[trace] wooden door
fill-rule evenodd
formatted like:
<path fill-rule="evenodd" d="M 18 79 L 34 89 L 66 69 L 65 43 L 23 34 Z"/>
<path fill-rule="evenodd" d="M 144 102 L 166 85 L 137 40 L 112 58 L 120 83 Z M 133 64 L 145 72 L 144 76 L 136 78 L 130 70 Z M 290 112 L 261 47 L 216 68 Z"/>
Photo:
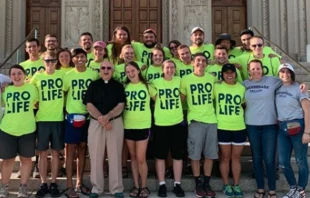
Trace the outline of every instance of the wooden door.
<path fill-rule="evenodd" d="M 214 43 L 220 34 L 224 33 L 228 33 L 231 34 L 234 40 L 237 41 L 237 45 L 241 45 L 240 39 L 239 36 L 240 31 L 247 28 L 246 25 L 246 1 L 244 0 L 212 0 L 212 16 L 213 20 L 212 24 L 213 28 L 212 38 Z"/>
<path fill-rule="evenodd" d="M 162 33 L 161 8 L 162 4 L 161 0 L 111 0 L 110 3 L 110 31 L 109 29 L 110 35 L 110 39 L 112 38 L 113 30 L 119 25 L 123 25 L 127 26 L 130 32 L 131 39 L 139 41 L 142 41 L 142 35 L 143 31 L 149 28 L 154 29 L 157 33 L 157 38 L 159 42 L 162 42 Z"/>
<path fill-rule="evenodd" d="M 26 34 L 28 35 L 33 28 L 37 28 L 38 30 L 38 38 L 40 42 L 42 51 L 45 51 L 44 44 L 44 39 L 45 35 L 50 34 L 56 35 L 58 39 L 59 45 L 60 46 L 61 46 L 60 42 L 61 40 L 60 35 L 61 37 L 61 30 L 60 32 L 61 24 L 61 0 L 27 0 L 27 10 L 26 25 L 27 23 L 26 30 Z"/>

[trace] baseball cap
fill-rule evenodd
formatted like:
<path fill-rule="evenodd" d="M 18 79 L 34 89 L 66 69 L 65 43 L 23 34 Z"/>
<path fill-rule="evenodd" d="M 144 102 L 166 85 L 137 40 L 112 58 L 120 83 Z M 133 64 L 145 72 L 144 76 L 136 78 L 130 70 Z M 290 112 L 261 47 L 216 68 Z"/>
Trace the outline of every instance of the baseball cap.
<path fill-rule="evenodd" d="M 200 31 L 204 33 L 204 31 L 201 27 L 197 26 L 198 27 L 194 27 L 191 32 L 191 36 L 194 32 L 199 31 Z"/>
<path fill-rule="evenodd" d="M 294 71 L 294 69 L 292 65 L 288 63 L 283 63 L 285 64 L 281 64 L 278 69 L 278 73 L 281 69 L 286 68 L 292 71 L 293 73 Z"/>
<path fill-rule="evenodd" d="M 87 56 L 87 52 L 81 48 L 75 48 L 71 50 L 71 53 L 72 57 L 78 56 L 77 55 L 82 53 L 83 54 L 86 56 Z"/>
<path fill-rule="evenodd" d="M 219 45 L 220 44 L 222 40 L 229 40 L 231 42 L 231 46 L 235 46 L 236 45 L 236 41 L 234 40 L 232 40 L 232 38 L 230 34 L 224 33 L 218 36 L 220 37 L 216 40 L 215 45 Z"/>
<path fill-rule="evenodd" d="M 94 49 L 96 47 L 106 48 L 106 43 L 103 41 L 96 41 L 93 45 Z"/>
<path fill-rule="evenodd" d="M 150 28 L 148 29 L 146 29 L 143 33 L 143 34 L 148 33 L 153 33 L 156 37 L 157 35 L 157 34 L 155 30 Z"/>
<path fill-rule="evenodd" d="M 248 29 L 245 29 L 240 32 L 240 37 L 245 34 L 250 34 L 252 38 L 254 36 L 254 32 L 252 30 Z"/>
<path fill-rule="evenodd" d="M 231 71 L 236 73 L 236 68 L 234 64 L 227 63 L 229 64 L 224 64 L 222 67 L 222 71 L 221 72 L 223 73 L 228 71 L 231 70 Z"/>

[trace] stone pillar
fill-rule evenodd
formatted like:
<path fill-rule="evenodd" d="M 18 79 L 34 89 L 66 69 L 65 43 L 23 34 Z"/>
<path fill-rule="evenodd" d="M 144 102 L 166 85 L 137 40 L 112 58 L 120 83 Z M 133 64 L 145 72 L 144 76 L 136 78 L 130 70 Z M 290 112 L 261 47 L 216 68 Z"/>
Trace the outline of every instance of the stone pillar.
<path fill-rule="evenodd" d="M 299 10 L 298 8 L 299 18 L 299 38 L 300 36 L 299 45 L 299 51 L 300 59 L 303 61 L 305 61 L 306 57 L 306 48 L 307 40 L 306 33 L 307 35 L 306 20 L 306 0 L 299 0 L 298 2 Z"/>
<path fill-rule="evenodd" d="M 64 47 L 68 47 L 70 48 L 74 47 L 78 47 L 79 35 L 84 32 L 90 32 L 93 36 L 94 41 L 103 39 L 103 15 L 105 12 L 103 9 L 103 5 L 107 1 L 95 0 L 78 0 L 80 1 L 72 0 L 63 0 L 61 8 L 62 10 L 61 36 L 62 42 Z"/>
<path fill-rule="evenodd" d="M 287 0 L 281 0 L 280 3 L 280 24 L 281 32 L 280 30 L 281 38 L 281 48 L 286 52 L 288 52 L 288 34 L 287 17 Z"/>
<path fill-rule="evenodd" d="M 190 34 L 193 27 L 199 26 L 203 28 L 205 32 L 205 42 L 211 43 L 212 39 L 212 23 L 211 19 L 212 17 L 212 13 L 211 0 L 170 0 L 169 3 L 170 10 L 169 17 L 170 23 L 169 30 L 170 34 L 170 38 L 177 39 L 182 43 L 189 45 L 191 44 L 190 38 Z"/>

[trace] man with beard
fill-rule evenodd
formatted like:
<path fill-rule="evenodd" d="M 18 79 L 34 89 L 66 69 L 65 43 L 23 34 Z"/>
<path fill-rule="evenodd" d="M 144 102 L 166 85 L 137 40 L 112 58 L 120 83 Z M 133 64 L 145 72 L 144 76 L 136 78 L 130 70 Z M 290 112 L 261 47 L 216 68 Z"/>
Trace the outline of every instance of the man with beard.
<path fill-rule="evenodd" d="M 195 55 L 197 53 L 203 53 L 207 59 L 208 60 L 213 60 L 214 56 L 214 45 L 212 44 L 204 44 L 204 37 L 205 39 L 204 31 L 201 27 L 194 27 L 191 32 L 191 38 L 192 44 L 190 47 L 190 48 L 192 55 Z"/>
<path fill-rule="evenodd" d="M 93 51 L 92 52 L 93 39 L 92 34 L 88 32 L 85 32 L 81 34 L 79 40 L 79 44 L 81 48 L 87 52 L 87 61 L 86 66 L 87 64 L 90 60 L 94 60 L 95 57 Z"/>
<path fill-rule="evenodd" d="M 136 55 L 137 61 L 139 61 L 146 64 L 147 66 L 151 65 L 151 57 L 152 51 L 155 46 L 157 43 L 157 35 L 154 29 L 148 29 L 143 32 L 143 43 L 137 42 L 132 42 L 133 47 Z M 167 47 L 163 47 L 165 54 L 164 53 L 165 59 L 169 59 L 171 56 L 169 49 Z"/>
<path fill-rule="evenodd" d="M 113 64 L 114 65 L 122 64 L 118 61 L 120 61 L 120 57 L 121 51 L 123 46 L 130 43 L 131 42 L 130 35 L 129 31 L 127 27 L 122 25 L 123 26 L 117 26 L 113 32 L 113 36 L 111 41 L 108 43 L 107 47 L 107 51 L 109 59 Z"/>
<path fill-rule="evenodd" d="M 44 45 L 47 51 L 53 51 L 55 53 L 57 52 L 58 46 L 58 40 L 56 36 L 51 34 L 47 34 L 45 37 L 45 41 Z"/>
<path fill-rule="evenodd" d="M 217 82 L 222 80 L 221 76 L 222 66 L 225 64 L 229 63 L 228 60 L 228 51 L 226 47 L 224 46 L 218 45 L 220 46 L 216 46 L 216 48 L 214 52 L 215 60 L 215 64 L 211 65 L 210 65 L 206 68 L 206 72 L 207 72 L 215 76 Z M 237 82 L 242 83 L 242 79 L 241 74 L 239 70 L 237 70 L 236 73 L 236 78 Z"/>

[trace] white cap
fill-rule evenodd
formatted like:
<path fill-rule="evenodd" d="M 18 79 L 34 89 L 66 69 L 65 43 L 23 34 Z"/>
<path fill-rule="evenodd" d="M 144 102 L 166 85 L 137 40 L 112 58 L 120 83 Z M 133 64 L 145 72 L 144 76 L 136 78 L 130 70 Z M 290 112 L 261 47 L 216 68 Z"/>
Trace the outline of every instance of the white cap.
<path fill-rule="evenodd" d="M 191 34 L 192 34 L 197 31 L 199 30 L 200 31 L 204 33 L 204 31 L 201 27 L 197 26 L 198 27 L 194 27 L 191 32 Z"/>
<path fill-rule="evenodd" d="M 292 71 L 293 73 L 294 71 L 294 69 L 292 65 L 288 63 L 283 63 L 285 64 L 281 64 L 278 69 L 278 73 L 281 69 L 286 68 Z"/>

